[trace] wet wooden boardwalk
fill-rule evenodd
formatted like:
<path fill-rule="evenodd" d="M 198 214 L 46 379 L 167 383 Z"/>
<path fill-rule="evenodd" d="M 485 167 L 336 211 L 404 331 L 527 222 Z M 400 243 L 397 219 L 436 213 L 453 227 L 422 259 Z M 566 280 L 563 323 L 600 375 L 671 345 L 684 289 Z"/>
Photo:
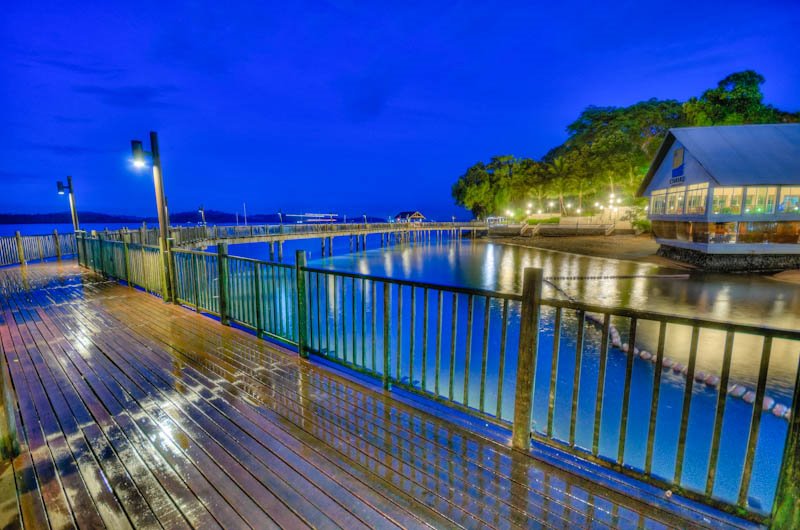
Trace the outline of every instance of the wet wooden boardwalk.
<path fill-rule="evenodd" d="M 112 283 L 67 263 L 0 269 L 0 341 L 19 404 L 15 411 L 22 452 L 0 476 L 0 509 L 3 527 L 50 528 L 312 527 L 323 528 L 505 528 L 538 527 L 573 528 L 666 528 L 687 526 L 686 522 L 553 468 L 483 436 L 392 399 L 391 394 L 369 388 L 245 333 L 138 291 Z"/>

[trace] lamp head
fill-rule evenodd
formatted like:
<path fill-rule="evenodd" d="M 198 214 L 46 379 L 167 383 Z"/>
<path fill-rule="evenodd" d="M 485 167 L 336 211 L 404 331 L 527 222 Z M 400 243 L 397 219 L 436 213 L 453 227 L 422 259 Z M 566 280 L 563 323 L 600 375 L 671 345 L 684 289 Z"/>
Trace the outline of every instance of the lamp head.
<path fill-rule="evenodd" d="M 59 195 L 64 195 L 66 190 L 66 188 L 63 182 L 62 181 L 58 181 L 57 184 L 57 191 Z"/>
<path fill-rule="evenodd" d="M 131 143 L 133 159 L 133 163 L 134 167 L 140 169 L 145 167 L 145 158 L 144 154 L 143 145 L 141 141 L 137 140 L 132 140 Z"/>

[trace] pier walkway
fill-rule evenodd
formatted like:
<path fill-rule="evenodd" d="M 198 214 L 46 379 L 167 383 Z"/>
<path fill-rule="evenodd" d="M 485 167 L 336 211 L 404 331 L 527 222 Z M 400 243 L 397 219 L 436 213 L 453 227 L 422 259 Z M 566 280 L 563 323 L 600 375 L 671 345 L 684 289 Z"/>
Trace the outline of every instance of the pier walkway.
<path fill-rule="evenodd" d="M 0 269 L 0 343 L 19 406 L 9 403 L 19 435 L 20 453 L 0 474 L 1 525 L 5 528 L 151 528 L 212 527 L 303 528 L 540 528 L 655 528 L 694 527 L 698 524 L 615 493 L 509 448 L 509 434 L 478 432 L 417 407 L 411 401 L 318 363 L 311 363 L 249 334 L 79 268 L 73 261 Z"/>

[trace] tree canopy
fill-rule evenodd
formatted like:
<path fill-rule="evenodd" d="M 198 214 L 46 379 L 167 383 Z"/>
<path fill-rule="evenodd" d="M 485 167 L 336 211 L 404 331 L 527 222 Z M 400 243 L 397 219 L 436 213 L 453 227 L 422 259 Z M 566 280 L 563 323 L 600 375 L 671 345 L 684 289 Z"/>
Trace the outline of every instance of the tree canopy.
<path fill-rule="evenodd" d="M 540 159 L 514 157 L 509 155 L 493 157 L 489 163 L 478 162 L 466 171 L 453 186 L 452 193 L 456 203 L 467 208 L 478 218 L 519 209 L 526 210 L 529 203 L 533 208 L 564 211 L 567 201 L 574 201 L 578 209 L 592 203 L 596 196 L 611 194 L 620 195 L 631 201 L 667 131 L 672 127 L 761 123 L 784 123 L 800 121 L 800 113 L 785 112 L 763 102 L 761 86 L 765 81 L 763 76 L 751 70 L 731 74 L 719 82 L 716 87 L 704 91 L 699 98 L 691 98 L 687 101 L 649 99 L 626 107 L 587 107 L 567 129 L 568 137 L 564 143 L 552 149 Z"/>

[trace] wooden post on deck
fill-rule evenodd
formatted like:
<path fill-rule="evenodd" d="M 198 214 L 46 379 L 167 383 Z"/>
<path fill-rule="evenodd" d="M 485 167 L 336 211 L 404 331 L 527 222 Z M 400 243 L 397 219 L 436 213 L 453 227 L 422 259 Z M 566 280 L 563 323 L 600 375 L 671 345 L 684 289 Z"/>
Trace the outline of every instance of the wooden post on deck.
<path fill-rule="evenodd" d="M 130 280 L 130 270 L 129 247 L 130 235 L 127 231 L 122 234 L 123 249 L 124 271 L 124 278 L 128 286 L 128 287 L 132 287 Z"/>
<path fill-rule="evenodd" d="M 21 265 L 26 265 L 26 262 L 24 254 L 24 249 L 21 235 L 20 231 L 16 231 L 15 235 L 18 254 L 19 261 Z"/>
<path fill-rule="evenodd" d="M 53 229 L 53 238 L 54 246 L 56 254 L 57 261 L 61 261 L 62 257 L 60 243 L 58 234 L 57 229 Z"/>
<path fill-rule="evenodd" d="M 15 417 L 16 396 L 8 374 L 6 355 L 0 355 L 0 400 L 3 404 L 0 408 L 0 456 L 4 459 L 10 459 L 18 455 L 20 449 L 17 435 Z"/>
<path fill-rule="evenodd" d="M 217 243 L 217 250 L 218 282 L 218 289 L 219 295 L 218 300 L 219 306 L 220 322 L 224 325 L 229 325 L 229 319 L 227 315 L 227 269 L 228 265 L 227 254 L 227 243 Z"/>
<path fill-rule="evenodd" d="M 791 409 L 791 414 L 789 418 L 789 425 L 776 492 L 771 515 L 771 528 L 800 528 L 800 366 L 796 374 Z"/>
<path fill-rule="evenodd" d="M 524 451 L 530 450 L 531 426 L 535 371 L 538 346 L 540 315 L 540 307 L 543 275 L 541 269 L 533 268 L 525 268 L 523 280 L 517 369 L 512 440 L 512 448 Z"/>
<path fill-rule="evenodd" d="M 298 352 L 301 357 L 307 358 L 309 354 L 307 348 L 308 324 L 308 309 L 306 289 L 306 272 L 303 270 L 306 266 L 306 253 L 302 250 L 297 250 L 295 263 L 296 283 L 297 324 Z"/>

